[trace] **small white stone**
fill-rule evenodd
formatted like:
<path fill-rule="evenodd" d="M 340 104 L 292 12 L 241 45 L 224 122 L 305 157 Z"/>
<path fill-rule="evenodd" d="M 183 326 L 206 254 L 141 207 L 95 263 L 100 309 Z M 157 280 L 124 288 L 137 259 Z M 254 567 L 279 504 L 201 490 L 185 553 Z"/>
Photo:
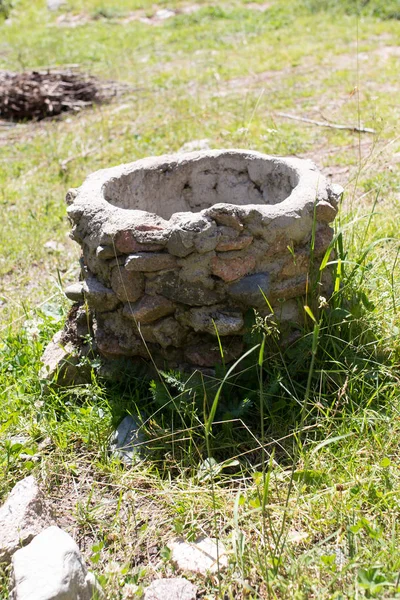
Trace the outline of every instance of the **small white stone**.
<path fill-rule="evenodd" d="M 179 150 L 179 152 L 190 152 L 203 150 L 207 150 L 211 149 L 209 144 L 210 140 L 208 139 L 200 139 L 198 140 L 194 140 L 187 142 L 184 144 L 182 146 Z"/>
<path fill-rule="evenodd" d="M 195 586 L 184 578 L 173 578 L 169 579 L 161 579 L 153 581 L 145 591 L 144 600 L 196 600 L 197 590 L 196 586 Z"/>
<path fill-rule="evenodd" d="M 227 567 L 228 561 L 225 547 L 222 542 L 212 538 L 206 537 L 201 537 L 196 542 L 190 543 L 180 540 L 176 540 L 169 544 L 172 554 L 172 560 L 180 570 L 195 572 L 203 574 L 210 573 L 214 573 Z"/>
<path fill-rule="evenodd" d="M 11 492 L 7 500 L 0 509 L 0 562 L 9 562 L 13 554 L 22 546 L 29 543 L 35 536 L 52 523 L 52 520 L 45 509 L 43 497 L 33 476 L 30 476 L 18 482 Z"/>
<path fill-rule="evenodd" d="M 175 16 L 175 12 L 173 10 L 167 9 L 159 9 L 155 14 L 156 19 L 162 20 L 166 20 L 167 19 Z"/>
<path fill-rule="evenodd" d="M 87 571 L 77 544 L 68 534 L 59 528 L 54 526 L 48 528 L 38 535 L 29 545 L 15 553 L 12 560 L 14 589 L 11 596 L 12 600 L 91 600 L 95 597 L 100 598 L 102 593 L 93 575 Z"/>

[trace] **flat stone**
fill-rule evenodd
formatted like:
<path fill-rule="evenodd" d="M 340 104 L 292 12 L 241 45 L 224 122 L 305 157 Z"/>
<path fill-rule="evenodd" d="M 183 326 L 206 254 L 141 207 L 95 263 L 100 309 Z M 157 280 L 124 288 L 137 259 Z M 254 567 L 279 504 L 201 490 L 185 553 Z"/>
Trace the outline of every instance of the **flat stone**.
<path fill-rule="evenodd" d="M 50 526 L 34 538 L 28 546 L 17 551 L 12 558 L 13 574 L 13 590 L 11 596 L 12 600 L 91 600 L 95 597 L 103 597 L 101 590 L 93 575 L 87 571 L 82 556 L 76 543 L 66 532 L 55 526 Z"/>
<path fill-rule="evenodd" d="M 206 342 L 189 345 L 184 350 L 184 356 L 189 363 L 202 367 L 214 367 L 222 363 L 222 359 L 218 341 L 213 342 Z M 244 345 L 242 339 L 238 337 L 232 338 L 224 338 L 223 343 L 224 359 L 226 363 L 230 362 L 239 358 L 243 352 Z"/>
<path fill-rule="evenodd" d="M 139 253 L 129 255 L 125 263 L 125 267 L 127 271 L 151 272 L 169 269 L 172 269 L 177 266 L 176 258 L 167 253 L 160 253 L 138 252 Z"/>
<path fill-rule="evenodd" d="M 241 331 L 244 325 L 243 315 L 238 311 L 231 310 L 218 306 L 210 307 L 194 308 L 184 313 L 183 321 L 185 322 L 197 332 L 202 332 L 216 336 L 218 331 L 218 336 L 234 335 Z"/>
<path fill-rule="evenodd" d="M 68 286 L 64 291 L 65 294 L 67 298 L 74 302 L 78 301 L 82 301 L 84 298 L 83 286 L 83 282 L 78 282 Z"/>
<path fill-rule="evenodd" d="M 113 435 L 111 440 L 110 447 L 112 454 L 116 456 L 128 466 L 131 466 L 139 456 L 141 447 L 145 440 L 145 436 L 141 430 L 141 426 L 131 415 L 127 415 L 118 426 Z"/>
<path fill-rule="evenodd" d="M 267 273 L 257 273 L 244 277 L 239 281 L 229 286 L 228 291 L 229 296 L 235 301 L 246 306 L 257 308 L 261 308 L 266 306 L 264 295 L 268 298 L 270 291 L 270 275 Z"/>
<path fill-rule="evenodd" d="M 235 239 L 228 240 L 224 241 L 220 241 L 216 247 L 216 251 L 222 252 L 229 251 L 241 250 L 246 248 L 250 246 L 253 240 L 253 236 L 249 235 L 242 235 Z"/>
<path fill-rule="evenodd" d="M 148 279 L 146 286 L 146 293 L 151 294 L 161 294 L 166 297 L 177 302 L 194 306 L 212 305 L 217 303 L 223 299 L 224 295 L 224 291 L 208 289 L 199 283 L 194 283 L 183 281 L 176 272 L 170 272 L 161 274 L 153 279 Z"/>
<path fill-rule="evenodd" d="M 174 541 L 168 545 L 172 553 L 172 560 L 181 571 L 189 571 L 202 574 L 213 573 L 223 570 L 227 567 L 228 561 L 225 547 L 222 542 L 212 538 L 202 537 L 195 542 L 189 543 L 179 539 Z"/>
<path fill-rule="evenodd" d="M 123 267 L 118 265 L 111 270 L 111 286 L 119 300 L 126 302 L 134 302 L 140 298 L 144 291 L 144 277 L 142 273 L 127 270 Z"/>
<path fill-rule="evenodd" d="M 227 282 L 230 282 L 241 278 L 255 268 L 256 262 L 254 257 L 250 255 L 244 257 L 230 258 L 222 258 L 218 256 L 210 260 L 212 273 Z"/>
<path fill-rule="evenodd" d="M 16 484 L 5 502 L 0 509 L 0 563 L 9 563 L 12 556 L 18 549 L 27 544 L 39 533 L 53 522 L 45 505 L 44 497 L 40 490 L 34 476 L 28 476 Z"/>
<path fill-rule="evenodd" d="M 105 286 L 94 277 L 86 276 L 83 286 L 83 290 L 84 296 L 91 308 L 102 311 L 110 311 L 117 307 L 120 301 L 114 290 Z"/>
<path fill-rule="evenodd" d="M 290 256 L 279 272 L 279 276 L 282 280 L 304 274 L 308 272 L 310 268 L 310 255 L 304 252 L 298 252 L 294 256 Z"/>
<path fill-rule="evenodd" d="M 145 295 L 138 301 L 135 304 L 125 305 L 123 313 L 125 316 L 139 323 L 147 324 L 157 320 L 174 312 L 176 308 L 176 304 L 170 300 L 162 296 L 153 296 Z"/>
<path fill-rule="evenodd" d="M 155 243 L 151 244 L 141 243 L 137 241 L 132 230 L 119 231 L 116 236 L 114 241 L 116 249 L 120 252 L 127 254 L 139 252 L 155 252 L 163 249 L 163 245 Z"/>
<path fill-rule="evenodd" d="M 153 581 L 145 591 L 144 596 L 144 600 L 196 600 L 197 594 L 197 587 L 184 578 L 178 578 L 164 579 L 164 578 Z"/>

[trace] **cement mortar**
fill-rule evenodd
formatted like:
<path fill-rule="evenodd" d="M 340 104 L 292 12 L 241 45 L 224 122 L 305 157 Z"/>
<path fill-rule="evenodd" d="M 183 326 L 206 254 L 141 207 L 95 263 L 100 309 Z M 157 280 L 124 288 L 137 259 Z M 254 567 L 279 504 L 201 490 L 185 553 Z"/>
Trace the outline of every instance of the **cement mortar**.
<path fill-rule="evenodd" d="M 277 158 L 246 150 L 209 150 L 200 152 L 154 157 L 96 172 L 89 176 L 80 188 L 67 193 L 68 213 L 72 226 L 71 236 L 82 248 L 82 281 L 65 292 L 73 301 L 86 302 L 89 308 L 96 351 L 106 358 L 131 357 L 148 358 L 150 353 L 157 363 L 176 368 L 213 367 L 220 359 L 218 335 L 224 348 L 226 362 L 236 360 L 244 350 L 245 314 L 253 308 L 263 317 L 270 313 L 266 297 L 273 308 L 280 328 L 299 325 L 305 317 L 298 309 L 298 299 L 304 295 L 312 272 L 316 272 L 332 240 L 333 231 L 330 226 L 335 217 L 342 188 L 329 183 L 310 161 L 293 158 Z M 328 294 L 329 283 L 324 280 L 315 289 L 315 296 Z"/>

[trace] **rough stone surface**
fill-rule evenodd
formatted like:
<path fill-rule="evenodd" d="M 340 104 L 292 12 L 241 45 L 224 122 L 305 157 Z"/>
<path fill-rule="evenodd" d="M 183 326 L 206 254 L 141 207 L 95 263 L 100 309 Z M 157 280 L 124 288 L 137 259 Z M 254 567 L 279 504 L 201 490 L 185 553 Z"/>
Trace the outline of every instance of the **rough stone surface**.
<path fill-rule="evenodd" d="M 6 501 L 0 508 L 0 563 L 6 562 L 10 562 L 12 556 L 18 549 L 27 544 L 39 533 L 48 526 L 52 524 L 52 520 L 46 508 L 43 495 L 39 489 L 37 482 L 33 476 L 28 476 L 16 484 Z"/>
<path fill-rule="evenodd" d="M 74 541 L 66 532 L 55 526 L 51 526 L 37 535 L 29 545 L 17 551 L 12 558 L 13 572 L 13 590 L 11 596 L 11 600 L 93 600 L 97 591 L 97 597 L 101 596 L 101 591 L 93 575 L 87 571 L 78 547 Z"/>
<path fill-rule="evenodd" d="M 88 349 L 76 346 L 71 341 L 64 341 L 64 332 L 60 331 L 55 334 L 53 338 L 47 346 L 41 358 L 42 367 L 38 376 L 42 379 L 66 386 L 76 384 L 86 383 L 88 379 L 88 369 L 79 367 L 81 361 L 82 355 L 86 355 Z"/>
<path fill-rule="evenodd" d="M 119 300 L 126 302 L 134 302 L 140 298 L 144 290 L 144 275 L 138 272 L 128 271 L 123 267 L 117 265 L 112 269 L 111 276 L 111 286 Z"/>
<path fill-rule="evenodd" d="M 110 446 L 112 454 L 121 459 L 127 466 L 131 466 L 139 456 L 141 447 L 145 440 L 144 436 L 140 430 L 140 426 L 136 420 L 131 415 L 127 415 L 118 426 L 113 435 L 111 441 Z"/>
<path fill-rule="evenodd" d="M 160 579 L 153 581 L 145 591 L 144 596 L 144 600 L 196 600 L 197 594 L 197 587 L 187 580 L 183 578 L 172 578 L 170 579 Z"/>
<path fill-rule="evenodd" d="M 130 254 L 125 263 L 125 267 L 127 271 L 148 272 L 158 271 L 176 268 L 176 258 L 166 253 L 155 253 L 141 252 L 134 254 Z"/>
<path fill-rule="evenodd" d="M 192 544 L 179 539 L 174 541 L 168 545 L 172 553 L 172 560 L 180 571 L 189 571 L 202 574 L 213 573 L 226 569 L 228 562 L 225 546 L 222 542 L 208 537 L 202 537 Z"/>
<path fill-rule="evenodd" d="M 130 318 L 139 323 L 145 324 L 150 323 L 170 314 L 175 312 L 176 304 L 162 296 L 148 296 L 144 295 L 136 304 L 125 305 L 124 310 L 124 315 L 129 318 Z"/>
<path fill-rule="evenodd" d="M 246 150 L 207 150 L 150 158 L 93 173 L 79 188 L 68 195 L 68 214 L 72 224 L 71 237 L 82 246 L 84 290 L 90 308 L 97 347 L 104 356 L 147 356 L 143 340 L 168 363 L 168 356 L 183 367 L 213 366 L 212 361 L 221 362 L 220 352 L 215 350 L 215 326 L 227 346 L 226 361 L 236 359 L 238 349 L 243 347 L 239 338 L 245 334 L 244 315 L 251 308 L 262 310 L 303 296 L 332 241 L 333 231 L 329 225 L 334 219 L 342 189 L 326 180 L 311 162 L 293 158 L 277 158 Z M 328 278 L 323 278 L 318 294 L 329 295 Z M 311 254 L 311 239 L 315 227 L 315 248 Z M 102 318 L 102 314 L 112 312 L 119 316 Z M 289 328 L 291 319 L 283 319 Z"/>

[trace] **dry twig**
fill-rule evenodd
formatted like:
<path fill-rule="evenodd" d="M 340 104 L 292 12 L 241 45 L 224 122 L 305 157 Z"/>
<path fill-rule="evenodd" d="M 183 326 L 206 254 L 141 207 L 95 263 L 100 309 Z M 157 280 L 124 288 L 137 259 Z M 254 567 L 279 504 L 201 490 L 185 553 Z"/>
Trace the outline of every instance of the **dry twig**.
<path fill-rule="evenodd" d="M 341 130 L 345 130 L 353 132 L 366 133 L 375 134 L 376 132 L 374 129 L 361 127 L 351 126 L 344 125 L 315 120 L 286 113 L 278 112 L 277 115 L 286 118 L 303 122 L 319 126 L 324 127 Z"/>

